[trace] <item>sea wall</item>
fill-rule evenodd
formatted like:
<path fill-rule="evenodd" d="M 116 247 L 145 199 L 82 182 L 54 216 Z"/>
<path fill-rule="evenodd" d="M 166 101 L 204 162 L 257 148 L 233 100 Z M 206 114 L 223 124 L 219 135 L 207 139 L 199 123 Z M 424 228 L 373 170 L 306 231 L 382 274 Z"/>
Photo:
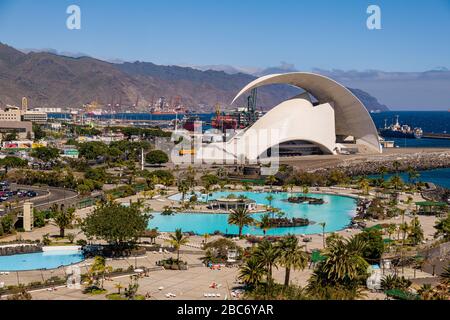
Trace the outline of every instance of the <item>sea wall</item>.
<path fill-rule="evenodd" d="M 333 169 L 338 169 L 344 172 L 348 175 L 353 176 L 374 174 L 378 174 L 381 167 L 385 167 L 388 172 L 395 172 L 394 161 L 400 164 L 398 171 L 405 171 L 410 167 L 411 167 L 418 171 L 423 170 L 442 168 L 450 168 L 450 150 L 446 152 L 403 154 L 380 156 L 371 158 L 348 161 L 333 167 L 325 167 L 315 170 L 315 172 Z"/>

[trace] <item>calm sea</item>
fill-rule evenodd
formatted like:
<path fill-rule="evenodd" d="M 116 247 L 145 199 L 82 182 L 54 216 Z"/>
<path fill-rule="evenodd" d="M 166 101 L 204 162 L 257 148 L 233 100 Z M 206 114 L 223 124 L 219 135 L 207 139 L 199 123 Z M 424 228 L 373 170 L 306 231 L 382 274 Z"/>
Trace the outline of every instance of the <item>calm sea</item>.
<path fill-rule="evenodd" d="M 442 111 L 392 111 L 388 112 L 384 112 L 371 115 L 377 128 L 383 128 L 386 120 L 388 126 L 396 121 L 396 117 L 398 114 L 400 124 L 406 124 L 412 127 L 420 127 L 426 133 L 450 133 L 450 112 Z M 403 147 L 418 147 L 429 148 L 433 147 L 442 148 L 440 147 L 450 148 L 450 139 L 445 140 L 443 139 L 401 139 L 389 138 L 387 139 L 395 142 L 396 146 Z"/>

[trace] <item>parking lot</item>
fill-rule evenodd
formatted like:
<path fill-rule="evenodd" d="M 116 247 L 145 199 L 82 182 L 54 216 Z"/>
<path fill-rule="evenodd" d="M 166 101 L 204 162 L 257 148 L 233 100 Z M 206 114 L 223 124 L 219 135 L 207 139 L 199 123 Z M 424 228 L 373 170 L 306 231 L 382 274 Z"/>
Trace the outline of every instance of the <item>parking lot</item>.
<path fill-rule="evenodd" d="M 0 202 L 6 207 L 8 203 L 11 208 L 15 207 L 21 202 L 28 199 L 32 199 L 37 197 L 42 194 L 42 192 L 34 190 L 17 187 L 16 185 L 11 185 L 6 181 L 0 181 Z M 6 212 L 0 209 L 0 216 Z"/>

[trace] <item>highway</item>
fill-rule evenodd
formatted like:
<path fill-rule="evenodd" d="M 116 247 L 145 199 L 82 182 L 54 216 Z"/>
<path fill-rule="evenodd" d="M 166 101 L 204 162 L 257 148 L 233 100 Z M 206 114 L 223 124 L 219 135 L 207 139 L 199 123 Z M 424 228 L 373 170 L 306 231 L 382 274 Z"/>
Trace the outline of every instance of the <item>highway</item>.
<path fill-rule="evenodd" d="M 37 192 L 37 196 L 32 198 L 20 198 L 19 206 L 13 206 L 14 209 L 20 209 L 25 201 L 29 201 L 33 203 L 35 208 L 42 210 L 51 207 L 55 203 L 59 204 L 64 203 L 65 205 L 69 205 L 76 201 L 78 194 L 71 190 L 62 188 L 48 187 L 40 187 L 24 185 L 11 184 L 10 189 L 13 190 L 32 190 Z M 13 201 L 10 202 L 13 203 Z"/>

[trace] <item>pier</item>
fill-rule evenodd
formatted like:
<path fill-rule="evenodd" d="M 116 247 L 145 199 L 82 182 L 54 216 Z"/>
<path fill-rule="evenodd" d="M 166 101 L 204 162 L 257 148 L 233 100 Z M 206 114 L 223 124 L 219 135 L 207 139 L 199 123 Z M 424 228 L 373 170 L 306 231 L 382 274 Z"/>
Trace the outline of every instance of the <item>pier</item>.
<path fill-rule="evenodd" d="M 433 139 L 450 139 L 450 134 L 442 133 L 424 133 L 422 137 L 422 138 Z"/>

